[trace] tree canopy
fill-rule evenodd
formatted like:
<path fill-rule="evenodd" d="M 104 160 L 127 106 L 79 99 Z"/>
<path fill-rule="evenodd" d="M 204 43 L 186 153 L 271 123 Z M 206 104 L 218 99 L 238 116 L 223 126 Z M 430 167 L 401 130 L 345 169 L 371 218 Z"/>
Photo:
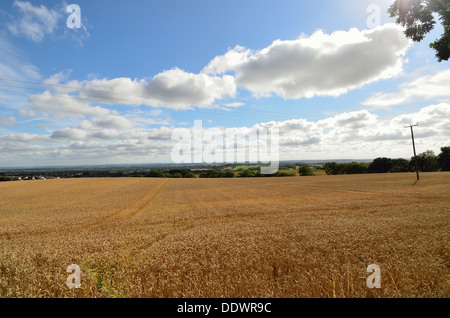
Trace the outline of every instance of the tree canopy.
<path fill-rule="evenodd" d="M 304 165 L 299 167 L 299 175 L 302 176 L 313 176 L 314 174 L 312 168 L 308 165 Z"/>
<path fill-rule="evenodd" d="M 406 27 L 405 34 L 406 36 L 416 42 L 422 41 L 426 35 L 433 30 L 436 23 L 435 18 L 432 14 L 437 14 L 445 32 L 429 46 L 436 51 L 436 56 L 439 62 L 448 60 L 450 56 L 450 0 L 396 0 L 389 9 L 388 12 L 392 18 L 396 17 L 396 23 Z"/>
<path fill-rule="evenodd" d="M 450 147 L 442 147 L 441 149 L 441 153 L 439 154 L 437 159 L 442 171 L 450 171 Z"/>
<path fill-rule="evenodd" d="M 373 162 L 369 165 L 368 170 L 369 173 L 386 173 L 390 171 L 392 164 L 392 159 L 384 157 L 380 157 L 373 160 Z"/>
<path fill-rule="evenodd" d="M 419 170 L 423 172 L 427 172 L 438 171 L 440 167 L 439 168 L 439 163 L 435 154 L 432 150 L 428 150 L 418 155 L 417 156 Z M 415 160 L 417 160 L 413 157 L 410 159 L 415 166 Z"/>

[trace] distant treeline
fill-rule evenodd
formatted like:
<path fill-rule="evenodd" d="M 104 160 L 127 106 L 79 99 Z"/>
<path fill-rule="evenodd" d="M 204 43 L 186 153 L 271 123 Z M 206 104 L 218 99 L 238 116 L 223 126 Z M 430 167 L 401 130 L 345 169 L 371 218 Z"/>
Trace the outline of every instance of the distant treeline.
<path fill-rule="evenodd" d="M 114 177 L 126 177 L 139 175 L 148 172 L 149 169 L 140 171 L 133 170 L 97 169 L 72 169 L 68 170 L 13 170 L 5 172 L 0 172 L 0 181 L 13 178 L 12 179 L 20 177 L 25 178 L 31 179 L 33 177 L 37 178 L 39 177 L 43 177 L 48 179 L 60 177 L 61 178 L 87 178 Z"/>
<path fill-rule="evenodd" d="M 214 170 L 209 170 L 201 172 L 197 174 L 190 171 L 178 172 L 167 172 L 159 171 L 155 170 L 148 173 L 143 177 L 172 178 L 197 178 L 195 177 L 204 178 L 229 178 L 240 177 L 244 178 L 253 177 L 280 177 L 295 176 L 295 172 L 283 172 L 279 171 L 272 175 L 264 175 L 257 171 L 256 172 L 249 169 L 248 169 L 236 174 L 232 171 Z"/>
<path fill-rule="evenodd" d="M 300 176 L 304 176 L 315 175 L 314 170 L 320 169 L 325 171 L 327 175 L 350 174 L 377 173 L 398 172 L 410 172 L 415 171 L 416 163 L 414 156 L 411 160 L 401 159 L 392 159 L 384 157 L 374 159 L 371 163 L 354 162 L 346 163 L 329 162 L 319 167 L 313 167 L 300 163 L 280 164 L 280 170 L 276 173 L 272 175 L 262 175 L 259 171 L 258 165 L 254 166 L 240 165 L 239 164 L 233 165 L 214 166 L 214 169 L 209 169 L 205 167 L 196 167 L 196 169 L 186 166 L 182 166 L 177 169 L 171 169 L 168 167 L 161 167 L 150 169 L 143 167 L 127 167 L 120 169 L 97 168 L 47 170 L 43 169 L 35 170 L 28 169 L 24 170 L 19 169 L 10 171 L 0 172 L 0 181 L 26 180 L 56 178 L 75 178 L 98 177 L 147 177 L 170 178 L 229 178 L 240 177 L 244 178 L 253 177 L 282 177 L 295 176 L 297 167 Z M 435 155 L 433 151 L 429 150 L 422 153 L 417 156 L 417 165 L 420 171 L 424 172 L 439 171 L 450 171 L 450 147 L 442 147 L 440 155 Z"/>
<path fill-rule="evenodd" d="M 196 178 L 196 175 L 190 171 L 186 170 L 180 171 L 176 170 L 168 171 L 170 172 L 165 172 L 158 170 L 153 170 L 146 174 L 141 177 L 163 178 Z"/>
<path fill-rule="evenodd" d="M 380 173 L 411 172 L 416 170 L 416 160 L 413 156 L 410 160 L 400 158 L 398 159 L 394 159 L 383 157 L 374 159 L 370 164 L 357 162 L 345 163 L 328 162 L 321 167 L 328 175 L 349 174 L 376 173 Z M 450 147 L 442 147 L 440 154 L 436 156 L 433 151 L 429 150 L 422 153 L 417 156 L 417 164 L 419 171 L 425 172 L 442 171 L 450 171 Z"/>
<path fill-rule="evenodd" d="M 249 169 L 247 169 L 242 172 L 235 175 L 233 172 L 229 171 L 224 171 L 210 170 L 199 175 L 200 178 L 227 178 L 240 177 L 244 178 L 255 177 L 282 177 L 295 176 L 295 172 L 284 172 L 278 171 L 274 174 L 269 175 L 261 174 L 259 170 L 258 171 L 254 171 Z"/>

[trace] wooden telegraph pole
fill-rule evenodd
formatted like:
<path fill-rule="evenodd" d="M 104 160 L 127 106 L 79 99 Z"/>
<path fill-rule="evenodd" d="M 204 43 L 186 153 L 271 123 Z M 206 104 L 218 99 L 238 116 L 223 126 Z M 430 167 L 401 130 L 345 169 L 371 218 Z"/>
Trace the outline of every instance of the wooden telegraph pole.
<path fill-rule="evenodd" d="M 411 125 L 411 124 L 408 126 L 404 126 L 404 128 L 409 128 L 411 129 L 411 133 L 412 139 L 413 149 L 415 161 L 416 171 L 417 179 L 419 182 L 419 175 L 418 162 L 416 153 L 415 144 L 414 140 L 413 127 L 418 126 L 418 122 L 416 125 Z"/>

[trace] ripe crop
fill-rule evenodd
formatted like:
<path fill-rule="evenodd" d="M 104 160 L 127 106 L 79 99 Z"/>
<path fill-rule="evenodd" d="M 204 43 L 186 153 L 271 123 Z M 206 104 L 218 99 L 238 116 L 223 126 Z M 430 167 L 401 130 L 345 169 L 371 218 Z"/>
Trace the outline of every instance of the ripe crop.
<path fill-rule="evenodd" d="M 7 182 L 0 184 L 0 297 L 449 297 L 450 173 L 423 173 L 421 182 L 414 183 L 414 174 L 351 175 L 279 178 L 197 179 L 110 178 L 98 179 L 71 179 Z M 370 289 L 366 287 L 367 267 L 371 263 L 381 267 L 381 289 Z M 66 285 L 67 276 L 66 267 L 77 263 L 81 268 L 81 289 L 69 289 Z"/>

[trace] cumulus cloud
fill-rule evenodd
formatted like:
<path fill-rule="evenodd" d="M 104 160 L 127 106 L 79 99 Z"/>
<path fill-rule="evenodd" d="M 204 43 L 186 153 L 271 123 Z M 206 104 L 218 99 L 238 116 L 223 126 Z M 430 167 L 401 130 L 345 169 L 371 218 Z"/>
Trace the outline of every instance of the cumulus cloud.
<path fill-rule="evenodd" d="M 189 73 L 177 68 L 162 72 L 154 76 L 150 81 L 126 78 L 100 79 L 79 82 L 75 81 L 70 82 L 70 87 L 77 89 L 81 98 L 87 99 L 102 103 L 130 105 L 144 105 L 156 107 L 164 107 L 174 109 L 190 109 L 194 106 L 199 107 L 209 107 L 214 106 L 215 101 L 227 97 L 234 97 L 236 93 L 236 86 L 233 77 L 228 75 L 220 76 L 213 76 L 203 73 L 199 74 Z"/>
<path fill-rule="evenodd" d="M 156 140 L 165 141 L 170 140 L 172 129 L 164 126 L 152 129 L 147 129 L 137 128 L 134 122 L 122 116 L 111 115 L 103 118 L 94 117 L 90 120 L 82 120 L 78 125 L 57 130 L 52 133 L 50 138 L 57 140 L 76 141 L 83 141 L 99 139 L 104 140 Z"/>
<path fill-rule="evenodd" d="M 268 96 L 275 94 L 286 99 L 310 98 L 316 96 L 338 96 L 348 91 L 378 80 L 390 78 L 401 73 L 404 61 L 403 57 L 410 45 L 410 41 L 405 37 L 401 28 L 392 24 L 388 24 L 369 30 L 361 31 L 355 28 L 348 31 L 337 31 L 331 34 L 318 31 L 309 37 L 303 36 L 295 40 L 288 41 L 276 40 L 269 46 L 254 53 L 239 46 L 230 50 L 224 55 L 215 57 L 202 71 L 209 74 L 221 74 L 232 71 L 236 74 L 236 84 L 247 89 L 257 96 Z"/>
<path fill-rule="evenodd" d="M 0 136 L 0 140 L 3 141 L 13 142 L 26 143 L 40 143 L 48 141 L 48 136 L 44 135 L 33 134 L 25 133 L 19 133 L 21 134 L 16 134 L 4 135 Z"/>
<path fill-rule="evenodd" d="M 396 126 L 414 124 L 419 121 L 420 126 L 429 127 L 435 129 L 442 130 L 443 133 L 448 132 L 450 128 L 450 104 L 446 103 L 441 103 L 439 104 L 431 105 L 423 108 L 419 111 L 414 113 L 408 114 L 403 114 L 396 117 L 392 119 L 391 124 Z"/>
<path fill-rule="evenodd" d="M 221 108 L 227 110 L 245 105 L 240 102 L 230 102 L 221 107 L 216 102 L 225 98 L 235 98 L 238 87 L 245 88 L 257 96 L 268 96 L 275 94 L 287 99 L 310 98 L 314 96 L 337 96 L 364 85 L 382 79 L 390 78 L 401 73 L 404 61 L 403 57 L 410 45 L 409 40 L 405 38 L 401 28 L 390 23 L 370 30 L 361 31 L 355 28 L 348 31 L 337 31 L 329 35 L 319 30 L 309 37 L 304 36 L 292 41 L 276 40 L 269 46 L 257 52 L 238 46 L 215 58 L 198 74 L 192 73 L 176 68 L 164 71 L 156 75 L 150 80 L 126 78 L 96 79 L 81 81 L 71 81 L 64 85 L 64 91 L 55 86 L 54 91 L 33 96 L 29 100 L 33 105 L 33 110 L 52 108 L 51 104 L 62 103 L 66 105 L 60 113 L 65 109 L 73 115 L 72 106 L 76 105 L 82 115 L 98 116 L 101 108 L 92 109 L 88 104 L 75 99 L 114 105 L 118 104 L 134 106 L 143 105 L 180 110 L 199 108 Z M 67 76 L 67 72 L 54 75 L 46 81 L 54 85 Z M 48 102 L 53 98 L 53 103 Z"/>
<path fill-rule="evenodd" d="M 61 13 L 53 9 L 48 9 L 45 5 L 33 6 L 30 2 L 24 1 L 14 1 L 13 5 L 20 11 L 20 18 L 13 22 L 6 24 L 10 32 L 15 35 L 22 35 L 35 42 L 41 42 L 46 35 L 50 35 L 56 30 L 58 22 L 62 17 Z"/>
<path fill-rule="evenodd" d="M 216 57 L 201 71 L 208 74 L 222 74 L 231 71 L 235 70 L 238 66 L 247 62 L 249 58 L 252 54 L 252 51 L 241 46 L 237 45 L 233 49 L 229 49 L 228 52 L 223 55 Z"/>
<path fill-rule="evenodd" d="M 410 131 L 404 128 L 405 125 L 419 121 L 419 126 L 415 131 L 417 152 L 422 152 L 429 149 L 439 152 L 440 147 L 448 145 L 450 138 L 450 104 L 443 103 L 425 107 L 416 112 L 397 116 L 390 119 L 381 119 L 376 115 L 366 110 L 351 112 L 340 114 L 315 122 L 303 121 L 297 125 L 305 128 L 302 130 L 294 129 L 293 122 L 288 129 L 284 124 L 277 124 L 280 128 L 280 148 L 285 157 L 301 158 L 302 154 L 310 159 L 327 159 L 374 158 L 379 156 L 396 157 L 411 157 L 410 140 Z M 311 140 L 317 137 L 320 141 L 309 144 L 301 144 L 308 136 Z"/>
<path fill-rule="evenodd" d="M 52 133 L 50 137 L 51 138 L 57 140 L 64 141 L 81 140 L 85 139 L 87 135 L 86 132 L 80 129 L 74 128 L 62 128 L 64 129 L 57 130 Z"/>
<path fill-rule="evenodd" d="M 48 91 L 43 92 L 45 93 L 34 95 L 28 98 L 28 102 L 32 105 L 31 112 L 25 109 L 21 112 L 25 115 L 35 115 L 36 112 L 40 112 L 44 117 L 54 117 L 59 119 L 64 118 L 75 118 L 89 116 L 106 116 L 111 114 L 111 110 L 98 106 L 90 106 L 89 103 L 67 94 L 55 95 Z"/>
<path fill-rule="evenodd" d="M 104 129 L 96 131 L 90 135 L 90 137 L 96 139 L 111 140 L 122 139 L 120 138 L 124 136 L 120 133 L 120 131 L 112 129 Z"/>
<path fill-rule="evenodd" d="M 328 128 L 344 128 L 346 127 L 350 129 L 359 129 L 365 127 L 376 124 L 377 116 L 373 114 L 366 110 L 359 111 L 347 112 L 340 114 L 318 121 L 318 126 Z"/>
<path fill-rule="evenodd" d="M 93 122 L 96 126 L 100 127 L 109 128 L 121 129 L 130 128 L 133 126 L 132 122 L 125 118 L 126 117 L 119 116 L 115 116 L 111 115 L 106 117 L 98 118 L 94 118 Z"/>
<path fill-rule="evenodd" d="M 28 100 L 32 105 L 32 111 L 37 110 L 57 116 L 103 116 L 109 114 L 105 108 L 89 106 L 91 102 L 95 102 L 108 105 L 122 105 L 137 106 L 142 105 L 179 110 L 186 110 L 194 107 L 203 108 L 217 108 L 216 101 L 228 97 L 234 97 L 236 93 L 236 87 L 233 76 L 226 75 L 222 76 L 213 76 L 203 73 L 199 74 L 189 73 L 177 68 L 156 74 L 150 81 L 126 78 L 96 79 L 85 81 L 70 81 L 64 85 L 59 82 L 68 76 L 67 72 L 55 74 L 44 82 L 54 86 L 53 90 L 32 96 Z M 229 106 L 237 108 L 238 104 L 234 104 Z M 153 123 L 160 123 L 158 120 Z"/>
<path fill-rule="evenodd" d="M 407 82 L 399 86 L 399 91 L 392 93 L 385 93 L 381 92 L 374 95 L 369 98 L 362 103 L 363 105 L 381 108 L 410 103 L 411 102 L 421 100 L 438 100 L 443 99 L 450 100 L 450 94 L 449 84 L 450 80 L 450 70 L 446 69 L 438 72 L 432 75 L 428 75 L 420 77 L 410 82 Z"/>
<path fill-rule="evenodd" d="M 159 127 L 161 128 L 156 128 L 152 130 L 145 135 L 146 139 L 151 140 L 171 140 L 172 128 L 166 127 Z"/>
<path fill-rule="evenodd" d="M 253 131 L 260 131 L 264 128 L 270 129 L 277 128 L 279 132 L 280 159 L 369 159 L 381 156 L 396 157 L 403 157 L 407 158 L 411 156 L 410 139 L 410 131 L 404 128 L 405 124 L 419 120 L 422 124 L 415 130 L 417 150 L 421 152 L 430 149 L 438 153 L 440 148 L 447 145 L 450 138 L 450 104 L 442 103 L 437 105 L 431 105 L 423 108 L 416 112 L 397 116 L 390 119 L 380 119 L 377 115 L 365 110 L 342 113 L 317 121 L 309 121 L 305 119 L 293 119 L 285 121 L 260 123 L 250 127 L 241 127 L 234 130 L 242 134 L 249 134 Z"/>
<path fill-rule="evenodd" d="M 260 123 L 250 127 L 230 127 L 232 132 L 245 135 L 266 128 L 279 130 L 280 159 L 369 159 L 381 156 L 411 158 L 410 131 L 403 126 L 419 121 L 419 127 L 415 128 L 416 148 L 419 153 L 429 149 L 439 153 L 440 147 L 447 146 L 450 139 L 450 104 L 441 103 L 428 106 L 411 113 L 406 113 L 390 118 L 381 118 L 367 110 L 363 110 L 338 114 L 316 121 L 312 121 L 300 118 L 283 121 L 275 121 Z M 79 158 L 97 160 L 112 162 L 155 161 L 170 161 L 170 154 L 175 142 L 171 140 L 173 127 L 161 127 L 148 130 L 134 127 L 107 125 L 101 126 L 99 118 L 84 120 L 77 126 L 58 129 L 46 135 L 26 134 L 13 134 L 0 136 L 0 163 L 17 162 L 27 162 L 32 154 L 34 161 L 40 159 L 63 163 L 79 163 Z M 114 119 L 113 115 L 105 118 Z M 222 127 L 214 127 L 221 131 Z"/>

